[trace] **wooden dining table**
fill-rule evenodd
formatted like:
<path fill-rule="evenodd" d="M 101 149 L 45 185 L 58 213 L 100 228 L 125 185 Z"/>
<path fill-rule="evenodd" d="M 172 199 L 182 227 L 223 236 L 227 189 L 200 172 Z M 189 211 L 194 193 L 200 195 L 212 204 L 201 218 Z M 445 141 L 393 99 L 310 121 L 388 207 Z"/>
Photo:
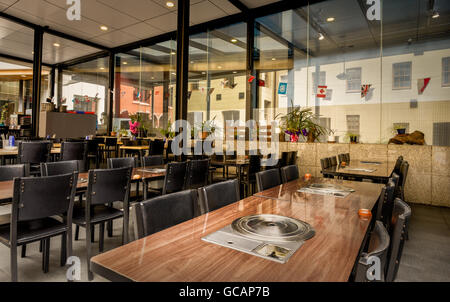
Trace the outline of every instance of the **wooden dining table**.
<path fill-rule="evenodd" d="M 153 167 L 141 168 L 134 168 L 132 174 L 132 182 L 145 182 L 162 178 L 165 176 L 165 172 L 160 172 L 156 173 L 150 171 L 153 169 L 165 169 L 165 166 L 151 166 Z M 0 181 L 0 204 L 4 204 L 12 202 L 14 187 L 14 181 L 12 180 L 10 181 Z M 79 173 L 79 176 L 77 186 L 77 191 L 81 192 L 87 189 L 89 173 Z"/>
<path fill-rule="evenodd" d="M 382 188 L 381 184 L 355 182 L 350 185 L 357 191 L 344 198 L 310 194 L 298 195 L 291 201 L 280 199 L 252 196 L 144 238 L 91 258 L 91 268 L 93 272 L 112 281 L 127 281 L 150 282 L 154 281 L 175 282 L 281 282 L 328 281 L 343 282 L 348 281 L 368 231 L 372 219 L 362 218 L 357 214 L 360 208 L 370 209 L 374 208 Z M 279 263 L 206 242 L 202 238 L 223 228 L 242 217 L 257 214 L 272 214 L 290 217 L 307 222 L 315 229 L 316 235 L 308 241 L 284 264 Z M 297 188 L 299 183 L 295 180 L 290 186 Z"/>
<path fill-rule="evenodd" d="M 333 166 L 322 170 L 322 173 L 334 176 L 348 178 L 365 179 L 369 179 L 381 183 L 387 183 L 391 175 L 392 169 L 393 168 L 389 168 L 388 163 L 384 161 L 378 161 L 380 162 L 372 161 L 374 162 L 366 161 L 351 161 L 344 166 L 340 164 L 340 165 Z"/>

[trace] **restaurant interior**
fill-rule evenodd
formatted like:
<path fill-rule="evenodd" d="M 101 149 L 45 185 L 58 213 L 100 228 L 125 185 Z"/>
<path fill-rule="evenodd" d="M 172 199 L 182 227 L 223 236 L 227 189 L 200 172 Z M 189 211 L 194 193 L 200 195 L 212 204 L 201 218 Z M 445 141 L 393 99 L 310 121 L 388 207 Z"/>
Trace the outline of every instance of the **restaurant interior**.
<path fill-rule="evenodd" d="M 450 1 L 444 0 L 131 0 L 0 0 L 0 282 L 450 282 Z M 178 125 L 184 119 L 188 126 Z"/>

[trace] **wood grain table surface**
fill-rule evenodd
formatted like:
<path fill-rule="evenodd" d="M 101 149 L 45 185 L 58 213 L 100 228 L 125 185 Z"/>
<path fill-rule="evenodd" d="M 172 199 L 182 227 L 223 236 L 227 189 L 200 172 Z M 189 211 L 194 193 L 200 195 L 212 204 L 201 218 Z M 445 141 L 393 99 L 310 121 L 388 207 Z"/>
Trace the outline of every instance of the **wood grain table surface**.
<path fill-rule="evenodd" d="M 392 171 L 388 166 L 387 162 L 379 162 L 379 164 L 372 164 L 366 163 L 359 161 L 351 161 L 344 167 L 340 165 L 330 167 L 323 170 L 322 173 L 328 174 L 336 176 L 361 178 L 368 179 L 376 179 L 381 181 L 386 182 L 390 176 Z M 372 170 L 374 171 L 367 171 Z"/>
<path fill-rule="evenodd" d="M 299 196 L 293 201 L 288 201 L 252 196 L 243 200 L 175 226 L 129 244 L 96 256 L 91 259 L 93 272 L 113 281 L 137 281 L 141 282 L 154 281 L 179 282 L 257 282 L 348 281 L 371 221 L 359 217 L 358 210 L 362 208 L 372 209 L 376 203 L 382 186 L 378 184 L 355 183 L 354 188 L 358 191 L 345 198 L 319 195 Z M 255 214 L 275 214 L 299 219 L 309 223 L 315 228 L 316 235 L 305 243 L 290 259 L 287 263 L 282 264 L 202 241 L 202 237 L 215 232 L 241 217 Z"/>

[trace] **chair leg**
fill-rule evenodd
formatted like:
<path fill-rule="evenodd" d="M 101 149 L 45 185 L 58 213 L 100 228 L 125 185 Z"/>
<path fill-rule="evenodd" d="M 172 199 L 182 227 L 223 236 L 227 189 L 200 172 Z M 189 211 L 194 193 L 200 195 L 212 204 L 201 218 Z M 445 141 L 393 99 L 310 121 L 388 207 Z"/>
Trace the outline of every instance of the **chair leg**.
<path fill-rule="evenodd" d="M 104 235 L 105 227 L 105 223 L 101 223 L 100 225 L 99 238 L 99 252 L 102 253 L 103 253 L 104 249 Z"/>
<path fill-rule="evenodd" d="M 39 252 L 41 252 L 42 254 L 43 248 L 43 240 L 40 241 Z"/>
<path fill-rule="evenodd" d="M 49 271 L 49 263 L 50 245 L 50 238 L 46 238 L 45 240 L 44 238 L 43 249 L 44 249 L 43 256 L 43 269 L 44 273 L 48 273 Z"/>
<path fill-rule="evenodd" d="M 75 233 L 75 241 L 78 241 L 79 239 L 79 232 L 80 228 L 77 224 L 76 226 Z"/>
<path fill-rule="evenodd" d="M 109 220 L 107 223 L 107 225 L 108 237 L 111 238 L 113 237 L 113 220 Z"/>
<path fill-rule="evenodd" d="M 18 281 L 17 262 L 17 246 L 11 246 L 10 249 L 10 260 L 11 278 L 11 282 L 16 282 Z"/>
<path fill-rule="evenodd" d="M 91 227 L 90 237 L 91 239 L 91 243 L 94 243 L 95 241 L 95 227 L 93 224 Z"/>
<path fill-rule="evenodd" d="M 26 244 L 24 244 L 23 246 L 22 244 L 21 254 L 21 258 L 25 258 L 26 256 Z"/>
<path fill-rule="evenodd" d="M 67 233 L 63 233 L 61 239 L 61 248 L 60 265 L 61 267 L 65 266 L 67 259 Z"/>
<path fill-rule="evenodd" d="M 86 230 L 86 252 L 87 264 L 88 280 L 91 281 L 93 280 L 93 274 L 90 270 L 90 266 L 91 250 L 91 243 L 90 236 L 91 238 L 92 227 L 87 227 Z"/>

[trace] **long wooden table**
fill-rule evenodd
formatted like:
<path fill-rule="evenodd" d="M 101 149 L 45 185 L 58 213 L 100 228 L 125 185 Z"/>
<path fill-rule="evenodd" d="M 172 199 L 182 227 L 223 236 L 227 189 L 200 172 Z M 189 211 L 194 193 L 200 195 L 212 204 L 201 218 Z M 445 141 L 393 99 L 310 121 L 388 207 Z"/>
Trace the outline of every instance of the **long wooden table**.
<path fill-rule="evenodd" d="M 91 258 L 91 267 L 94 272 L 112 281 L 131 281 L 202 282 L 289 282 L 312 281 L 348 281 L 350 275 L 371 221 L 359 217 L 358 210 L 362 208 L 372 209 L 377 201 L 382 185 L 356 182 L 351 185 L 358 191 L 344 198 L 338 198 L 320 195 L 298 196 L 295 200 L 287 201 L 254 196 L 245 199 L 129 244 Z M 316 229 L 316 235 L 305 243 L 290 259 L 286 264 L 281 264 L 202 241 L 201 238 L 231 224 L 235 219 L 252 214 L 275 214 L 299 219 L 309 223 Z M 297 186 L 297 181 L 291 185 Z"/>
<path fill-rule="evenodd" d="M 165 172 L 157 173 L 153 173 L 146 171 L 149 169 L 158 168 L 160 169 L 165 167 L 163 166 L 152 166 L 154 167 L 141 168 L 137 168 L 133 169 L 133 177 L 140 176 L 133 180 L 135 182 L 141 182 L 139 181 L 145 182 L 162 178 L 165 176 Z M 0 204 L 3 204 L 11 202 L 13 197 L 14 181 L 0 181 Z M 82 191 L 87 189 L 88 182 L 88 178 L 89 174 L 87 173 L 80 173 L 77 185 L 77 190 Z"/>
<path fill-rule="evenodd" d="M 389 169 L 387 162 L 373 162 L 371 163 L 359 161 L 352 161 L 344 167 L 340 165 L 330 167 L 322 170 L 322 173 L 340 177 L 354 178 L 365 179 L 370 179 L 376 181 L 380 183 L 387 183 L 393 169 Z M 375 170 L 373 171 L 367 171 L 369 170 Z"/>

